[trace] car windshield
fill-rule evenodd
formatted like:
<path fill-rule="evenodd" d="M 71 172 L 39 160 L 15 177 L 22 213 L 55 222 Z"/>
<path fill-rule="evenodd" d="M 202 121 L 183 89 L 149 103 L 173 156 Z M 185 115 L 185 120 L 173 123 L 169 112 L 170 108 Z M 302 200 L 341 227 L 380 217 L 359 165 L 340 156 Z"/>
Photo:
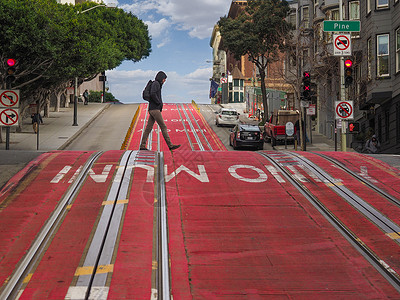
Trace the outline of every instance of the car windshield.
<path fill-rule="evenodd" d="M 237 115 L 237 112 L 235 111 L 222 111 L 222 115 Z"/>

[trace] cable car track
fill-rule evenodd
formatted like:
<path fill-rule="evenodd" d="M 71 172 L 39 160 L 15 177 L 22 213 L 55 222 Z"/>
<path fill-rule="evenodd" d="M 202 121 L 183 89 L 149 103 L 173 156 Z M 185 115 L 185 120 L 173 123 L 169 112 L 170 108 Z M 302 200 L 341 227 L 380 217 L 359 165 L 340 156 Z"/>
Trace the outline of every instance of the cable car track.
<path fill-rule="evenodd" d="M 372 183 L 368 180 L 352 171 L 348 168 L 338 161 L 328 156 L 321 153 L 315 153 L 315 154 L 320 156 L 329 161 L 337 167 L 338 167 L 358 180 L 362 182 L 366 185 L 371 189 L 397 206 L 400 207 L 400 200 L 389 194 L 383 190 Z"/>
<path fill-rule="evenodd" d="M 17 294 L 19 289 L 22 285 L 24 279 L 44 252 L 48 244 L 50 243 L 54 233 L 61 223 L 62 223 L 64 214 L 67 212 L 67 207 L 75 198 L 89 174 L 89 172 L 96 160 L 100 157 L 103 152 L 97 152 L 91 156 L 82 168 L 81 171 L 62 198 L 57 206 L 43 227 L 30 248 L 25 255 L 20 261 L 17 268 L 14 271 L 7 283 L 4 287 L 0 295 L 0 299 L 12 299 Z"/>
<path fill-rule="evenodd" d="M 400 292 L 400 275 L 392 268 L 366 245 L 361 240 L 356 234 L 352 231 L 332 212 L 307 188 L 304 184 L 281 163 L 267 154 L 262 152 L 257 152 L 267 159 L 276 169 L 280 171 L 289 183 L 296 187 L 299 191 L 324 217 L 350 242 L 375 268 Z M 335 180 L 320 168 L 314 165 L 309 161 L 299 155 L 289 152 L 283 152 L 288 156 L 290 156 L 304 164 L 325 182 L 328 181 L 333 186 L 337 187 Z M 388 218 L 379 221 L 381 226 L 387 222 Z M 393 223 L 385 225 L 390 227 L 398 227 L 398 225 Z M 350 197 L 345 193 L 341 193 L 340 197 Z M 380 217 L 374 216 L 378 219 Z"/>

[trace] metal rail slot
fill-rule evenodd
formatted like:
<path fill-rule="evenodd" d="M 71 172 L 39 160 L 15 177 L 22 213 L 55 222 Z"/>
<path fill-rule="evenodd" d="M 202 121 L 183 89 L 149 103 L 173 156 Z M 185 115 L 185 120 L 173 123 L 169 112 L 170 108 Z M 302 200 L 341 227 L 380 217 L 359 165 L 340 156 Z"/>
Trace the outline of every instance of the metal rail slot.
<path fill-rule="evenodd" d="M 171 300 L 170 287 L 170 277 L 169 260 L 168 237 L 167 211 L 166 194 L 165 182 L 164 163 L 164 157 L 162 152 L 157 152 L 157 167 L 158 185 L 157 192 L 158 218 L 157 222 L 159 226 L 158 259 L 159 259 L 158 264 L 159 271 L 158 274 L 159 278 L 157 279 L 158 299 L 167 300 Z"/>
<path fill-rule="evenodd" d="M 302 195 L 337 229 L 350 243 L 356 249 L 361 253 L 390 284 L 392 284 L 395 289 L 400 292 L 400 276 L 372 251 L 348 228 L 327 208 L 300 182 L 283 166 L 265 153 L 257 152 L 264 157 L 276 168 L 280 170 L 282 174 L 287 180 L 290 183 L 297 188 Z"/>
<path fill-rule="evenodd" d="M 79 278 L 77 282 L 87 284 L 87 290 L 85 298 L 88 300 L 93 290 L 105 289 L 107 278 L 107 273 L 99 274 L 97 272 L 98 267 L 111 264 L 112 257 L 116 246 L 116 241 L 121 223 L 125 204 L 123 203 L 118 203 L 118 201 L 127 199 L 128 195 L 130 179 L 132 174 L 134 162 L 138 152 L 136 151 L 130 151 L 125 153 L 123 160 L 125 165 L 121 172 L 114 177 L 114 182 L 110 192 L 109 200 L 114 201 L 110 208 L 106 211 L 107 208 L 104 208 L 102 216 L 103 222 L 99 222 L 98 229 L 95 234 L 96 240 L 94 238 L 88 254 L 84 265 L 93 266 L 93 271 L 89 278 Z M 101 223 L 106 227 L 99 227 Z M 92 252 L 96 252 L 92 255 L 88 255 Z M 95 260 L 93 264 L 93 259 Z"/>
<path fill-rule="evenodd" d="M 335 159 L 332 158 L 326 155 L 319 153 L 315 153 L 315 154 L 320 156 L 329 161 L 349 174 L 366 185 L 371 189 L 378 193 L 382 196 L 386 198 L 394 204 L 400 207 L 400 200 L 389 194 L 366 179 L 352 171 Z"/>
<path fill-rule="evenodd" d="M 365 201 L 353 192 L 343 185 L 338 185 L 336 181 L 326 172 L 318 166 L 307 159 L 297 154 L 291 153 L 290 155 L 294 156 L 298 162 L 306 166 L 319 178 L 324 182 L 330 183 L 330 188 L 334 191 L 346 201 L 377 226 L 388 235 L 394 232 L 400 232 L 400 226 L 395 223 L 371 205 Z"/>
<path fill-rule="evenodd" d="M 195 122 L 201 133 L 203 137 L 206 142 L 209 149 L 209 150 L 213 151 L 213 149 L 211 145 L 205 135 L 202 129 L 198 123 L 194 115 L 193 114 L 193 113 L 189 107 L 189 106 L 187 103 L 186 106 L 193 118 L 193 119 Z"/>
<path fill-rule="evenodd" d="M 177 108 L 177 109 L 181 120 L 185 131 L 186 135 L 191 147 L 191 150 L 195 151 L 194 146 L 191 140 L 187 130 L 186 127 L 186 126 L 182 117 L 182 115 L 179 108 L 178 103 L 177 106 L 176 104 Z"/>
<path fill-rule="evenodd" d="M 54 232 L 59 226 L 63 218 L 62 217 L 66 211 L 67 206 L 76 196 L 88 175 L 89 171 L 92 167 L 95 161 L 100 157 L 103 152 L 95 152 L 88 160 L 82 168 L 80 172 L 60 201 L 58 205 L 51 215 L 28 251 L 19 264 L 19 265 L 9 280 L 6 286 L 0 295 L 0 299 L 11 299 L 21 286 L 24 279 L 37 260 L 41 255 L 52 237 Z"/>
<path fill-rule="evenodd" d="M 200 151 L 204 151 L 205 150 L 203 145 L 191 121 L 189 116 L 186 111 L 185 106 L 184 108 L 183 104 L 180 104 L 185 116 L 188 123 L 196 140 L 198 145 L 199 145 Z"/>

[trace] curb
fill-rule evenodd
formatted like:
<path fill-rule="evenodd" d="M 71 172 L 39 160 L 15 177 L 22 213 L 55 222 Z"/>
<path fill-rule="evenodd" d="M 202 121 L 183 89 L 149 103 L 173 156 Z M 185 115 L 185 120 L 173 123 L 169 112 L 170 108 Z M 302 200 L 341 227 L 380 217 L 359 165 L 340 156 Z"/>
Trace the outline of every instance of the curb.
<path fill-rule="evenodd" d="M 56 150 L 65 150 L 65 148 L 69 146 L 82 132 L 84 130 L 102 113 L 111 106 L 111 103 L 106 104 L 101 110 L 96 113 L 93 118 L 92 118 L 87 122 L 70 138 L 62 145 Z"/>

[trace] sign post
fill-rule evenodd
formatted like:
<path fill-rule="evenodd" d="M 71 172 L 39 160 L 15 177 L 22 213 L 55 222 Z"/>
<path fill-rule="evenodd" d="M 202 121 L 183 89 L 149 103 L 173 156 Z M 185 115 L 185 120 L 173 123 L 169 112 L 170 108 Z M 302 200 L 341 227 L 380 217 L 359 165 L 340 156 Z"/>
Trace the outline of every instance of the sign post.
<path fill-rule="evenodd" d="M 8 89 L 6 90 L 0 90 L 0 126 L 6 126 L 6 150 L 9 150 L 10 130 L 10 126 L 19 126 L 19 114 L 20 90 L 15 90 Z"/>

